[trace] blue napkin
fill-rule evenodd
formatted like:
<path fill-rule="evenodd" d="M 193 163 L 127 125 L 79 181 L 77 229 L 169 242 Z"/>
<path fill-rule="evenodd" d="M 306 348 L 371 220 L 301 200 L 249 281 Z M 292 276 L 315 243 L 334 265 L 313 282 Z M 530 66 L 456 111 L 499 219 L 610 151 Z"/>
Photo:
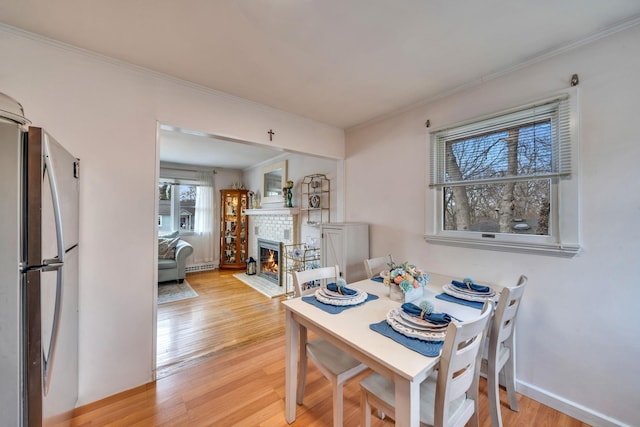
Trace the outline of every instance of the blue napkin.
<path fill-rule="evenodd" d="M 454 280 L 452 280 L 451 284 L 458 288 L 469 290 L 469 288 L 474 291 L 478 292 L 485 293 L 489 292 L 491 290 L 490 287 L 482 285 L 478 285 L 473 283 L 470 283 L 468 288 L 467 283 L 466 283 Z"/>
<path fill-rule="evenodd" d="M 384 283 L 384 278 L 383 278 L 379 276 L 375 276 L 370 279 L 372 280 L 380 283 Z"/>
<path fill-rule="evenodd" d="M 354 290 L 347 287 L 346 286 L 346 282 L 340 285 L 341 290 L 338 290 L 339 286 L 335 283 L 330 283 L 326 285 L 326 288 L 331 291 L 340 293 L 344 295 L 356 295 L 358 290 Z"/>
<path fill-rule="evenodd" d="M 426 313 L 422 317 L 422 309 L 414 304 L 412 303 L 404 303 L 401 307 L 406 313 L 410 315 L 415 317 L 422 318 L 434 324 L 439 325 L 445 325 L 449 323 L 453 319 L 450 315 L 446 313 Z"/>
<path fill-rule="evenodd" d="M 484 302 L 476 301 L 470 301 L 455 297 L 445 293 L 441 293 L 434 298 L 442 300 L 459 304 L 463 305 L 477 309 L 482 309 L 484 305 Z"/>

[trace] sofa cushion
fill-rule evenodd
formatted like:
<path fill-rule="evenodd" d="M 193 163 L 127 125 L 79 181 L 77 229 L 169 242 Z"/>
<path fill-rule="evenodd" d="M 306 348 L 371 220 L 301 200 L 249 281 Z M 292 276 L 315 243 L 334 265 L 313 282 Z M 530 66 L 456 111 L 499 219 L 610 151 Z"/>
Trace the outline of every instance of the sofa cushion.
<path fill-rule="evenodd" d="M 161 270 L 172 269 L 176 269 L 177 267 L 177 261 L 174 259 L 159 259 L 158 262 L 158 269 Z"/>
<path fill-rule="evenodd" d="M 177 238 L 158 238 L 158 259 L 175 259 L 176 246 L 180 238 L 176 237 Z"/>

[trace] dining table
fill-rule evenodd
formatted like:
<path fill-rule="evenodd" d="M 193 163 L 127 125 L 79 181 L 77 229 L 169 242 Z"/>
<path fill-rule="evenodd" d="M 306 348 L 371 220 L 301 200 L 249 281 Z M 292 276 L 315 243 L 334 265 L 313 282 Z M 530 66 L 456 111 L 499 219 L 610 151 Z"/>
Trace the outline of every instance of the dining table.
<path fill-rule="evenodd" d="M 300 346 L 306 345 L 308 330 L 325 339 L 382 375 L 394 382 L 396 402 L 395 415 L 396 427 L 418 427 L 420 422 L 420 384 L 438 367 L 439 355 L 426 356 L 369 327 L 385 320 L 390 310 L 401 307 L 402 302 L 390 299 L 388 286 L 373 278 L 347 284 L 349 288 L 363 291 L 370 295 L 378 296 L 363 303 L 336 311 L 325 310 L 316 304 L 310 303 L 309 297 L 299 297 L 283 301 L 286 321 L 285 391 L 285 418 L 290 425 L 296 421 L 296 389 L 298 382 L 298 363 L 307 363 L 301 357 Z M 466 321 L 479 317 L 481 309 L 441 299 L 435 297 L 443 293 L 442 287 L 457 278 L 429 272 L 430 280 L 423 289 L 423 294 L 415 303 L 425 299 L 434 304 L 434 312 L 446 312 L 459 321 Z"/>

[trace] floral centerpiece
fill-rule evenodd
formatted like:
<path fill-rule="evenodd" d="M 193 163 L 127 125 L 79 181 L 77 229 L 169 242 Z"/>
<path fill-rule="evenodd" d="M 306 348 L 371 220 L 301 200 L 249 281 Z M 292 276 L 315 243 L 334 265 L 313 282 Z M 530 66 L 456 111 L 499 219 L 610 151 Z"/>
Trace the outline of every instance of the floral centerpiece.
<path fill-rule="evenodd" d="M 395 300 L 408 302 L 416 299 L 422 296 L 422 291 L 431 278 L 426 272 L 407 262 L 400 264 L 396 264 L 391 261 L 389 273 L 385 275 L 383 283 L 390 287 L 390 297 Z"/>

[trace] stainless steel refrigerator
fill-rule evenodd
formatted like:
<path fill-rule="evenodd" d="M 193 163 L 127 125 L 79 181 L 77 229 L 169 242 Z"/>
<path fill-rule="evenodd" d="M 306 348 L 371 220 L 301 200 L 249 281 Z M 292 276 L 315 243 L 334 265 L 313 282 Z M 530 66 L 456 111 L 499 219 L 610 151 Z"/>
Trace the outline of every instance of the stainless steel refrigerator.
<path fill-rule="evenodd" d="M 66 425 L 77 401 L 78 390 L 78 234 L 79 160 L 70 154 L 43 129 L 29 126 L 21 105 L 10 97 L 0 93 L 0 239 L 2 246 L 0 253 L 0 415 L 0 426 L 39 426 Z"/>

